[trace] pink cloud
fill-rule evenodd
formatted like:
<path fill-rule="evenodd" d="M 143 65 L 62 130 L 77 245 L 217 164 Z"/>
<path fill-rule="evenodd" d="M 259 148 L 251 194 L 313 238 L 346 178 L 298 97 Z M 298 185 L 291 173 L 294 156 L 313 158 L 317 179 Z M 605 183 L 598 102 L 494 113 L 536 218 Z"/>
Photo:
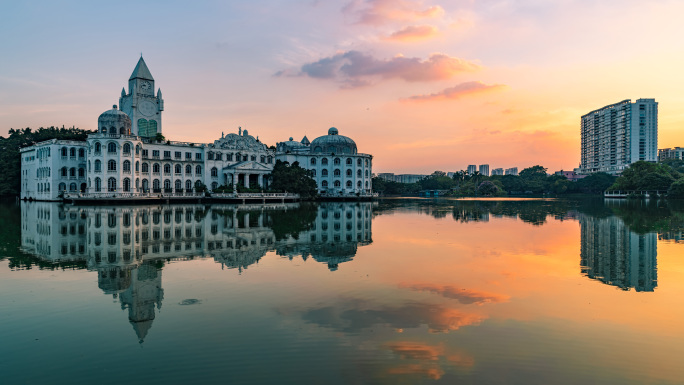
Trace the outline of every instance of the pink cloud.
<path fill-rule="evenodd" d="M 422 19 L 432 19 L 444 16 L 444 10 L 440 5 L 428 6 L 423 5 L 424 1 L 408 0 L 355 0 L 346 5 L 343 9 L 344 13 L 355 16 L 357 19 L 356 23 L 361 24 L 379 25 L 394 21 L 412 21 Z"/>
<path fill-rule="evenodd" d="M 463 96 L 473 94 L 501 90 L 507 86 L 499 84 L 489 85 L 479 81 L 471 81 L 462 83 L 461 83 L 453 87 L 450 87 L 436 93 L 411 96 L 402 100 L 415 101 L 425 101 L 449 99 L 457 99 Z"/>
<path fill-rule="evenodd" d="M 399 79 L 409 82 L 417 82 L 447 80 L 460 73 L 477 71 L 481 68 L 477 63 L 439 53 L 432 54 L 426 59 L 398 56 L 388 59 L 378 59 L 358 51 L 348 51 L 302 65 L 301 70 L 297 75 L 321 79 L 328 79 L 340 81 L 349 87 L 357 87 L 371 84 L 375 81 L 382 79 Z M 292 71 L 279 71 L 275 76 L 293 76 Z"/>
<path fill-rule="evenodd" d="M 439 34 L 438 28 L 428 25 L 411 25 L 403 28 L 393 33 L 386 38 L 386 40 L 404 42 L 409 42 L 423 40 L 431 38 Z"/>

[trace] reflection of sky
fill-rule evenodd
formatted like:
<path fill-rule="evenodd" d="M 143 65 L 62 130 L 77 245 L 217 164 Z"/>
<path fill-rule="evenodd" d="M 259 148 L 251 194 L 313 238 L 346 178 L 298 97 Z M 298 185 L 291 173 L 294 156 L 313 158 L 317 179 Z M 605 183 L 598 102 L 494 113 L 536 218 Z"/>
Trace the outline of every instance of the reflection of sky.
<path fill-rule="evenodd" d="M 358 248 L 355 258 L 334 272 L 300 259 L 279 258 L 271 251 L 244 275 L 228 274 L 210 259 L 170 262 L 163 268 L 164 304 L 141 350 L 119 306 L 108 301 L 96 287 L 91 271 L 1 271 L 0 307 L 13 306 L 14 311 L 0 314 L 4 327 L 0 333 L 4 348 L 13 347 L 11 375 L 19 373 L 39 382 L 67 374 L 78 356 L 79 377 L 85 382 L 160 381 L 180 382 L 196 380 L 270 383 L 350 383 L 356 382 L 409 383 L 440 381 L 444 383 L 677 383 L 683 376 L 679 362 L 683 352 L 680 328 L 684 315 L 679 303 L 684 286 L 684 267 L 678 243 L 658 243 L 658 288 L 652 293 L 626 292 L 580 274 L 580 224 L 575 220 L 560 221 L 550 218 L 541 227 L 510 218 L 489 217 L 489 221 L 461 222 L 407 211 L 373 218 L 373 244 Z M 44 371 L 27 370 L 37 361 L 42 363 Z M 65 353 L 55 357 L 51 349 L 58 345 Z M 192 306 L 178 305 L 189 299 L 201 301 Z M 103 381 L 101 373 L 117 366 Z"/>

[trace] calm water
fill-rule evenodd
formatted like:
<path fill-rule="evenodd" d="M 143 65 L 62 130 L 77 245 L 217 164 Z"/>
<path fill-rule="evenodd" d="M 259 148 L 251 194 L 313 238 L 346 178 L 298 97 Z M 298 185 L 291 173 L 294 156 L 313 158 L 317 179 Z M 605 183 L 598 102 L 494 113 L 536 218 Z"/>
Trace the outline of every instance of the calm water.
<path fill-rule="evenodd" d="M 47 203 L 0 204 L 0 373 L 5 384 L 136 384 L 142 383 L 387 384 L 444 383 L 477 384 L 684 384 L 684 204 L 533 200 L 519 201 L 384 200 L 374 203 L 332 203 L 317 205 L 191 205 L 116 207 L 84 207 Z"/>

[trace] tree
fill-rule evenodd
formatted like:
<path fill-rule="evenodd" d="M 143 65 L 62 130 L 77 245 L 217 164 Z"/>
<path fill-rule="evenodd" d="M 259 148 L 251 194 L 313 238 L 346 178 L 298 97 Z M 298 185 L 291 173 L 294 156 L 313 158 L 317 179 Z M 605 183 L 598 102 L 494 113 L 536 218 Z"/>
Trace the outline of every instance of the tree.
<path fill-rule="evenodd" d="M 608 189 L 613 190 L 631 190 L 644 191 L 667 190 L 674 181 L 679 178 L 680 174 L 667 165 L 643 161 L 639 161 L 632 164 L 622 172 L 622 175 L 616 179 L 615 183 Z"/>
<path fill-rule="evenodd" d="M 498 194 L 499 193 L 499 189 L 498 188 L 493 182 L 489 181 L 483 181 L 478 187 L 478 194 L 484 196 L 493 196 Z"/>
<path fill-rule="evenodd" d="M 668 198 L 684 198 L 684 178 L 681 178 L 672 183 L 668 190 Z"/>
<path fill-rule="evenodd" d="M 157 133 L 155 136 L 155 140 L 160 143 L 165 141 L 166 140 L 163 134 L 161 133 Z"/>
<path fill-rule="evenodd" d="M 578 191 L 585 193 L 603 193 L 607 189 L 614 183 L 615 183 L 616 177 L 607 173 L 603 172 L 599 172 L 587 176 L 581 179 L 576 182 L 576 187 Z"/>
<path fill-rule="evenodd" d="M 547 169 L 539 165 L 536 165 L 531 167 L 523 169 L 519 174 L 519 176 L 522 182 L 522 186 L 525 191 L 531 191 L 534 193 L 541 193 L 546 190 L 547 172 L 546 174 Z"/>
<path fill-rule="evenodd" d="M 318 196 L 317 185 L 313 177 L 312 171 L 300 167 L 298 162 L 295 162 L 291 165 L 287 162 L 276 160 L 271 176 L 271 189 L 280 192 L 287 192 L 299 194 L 302 199 L 312 199 Z"/>

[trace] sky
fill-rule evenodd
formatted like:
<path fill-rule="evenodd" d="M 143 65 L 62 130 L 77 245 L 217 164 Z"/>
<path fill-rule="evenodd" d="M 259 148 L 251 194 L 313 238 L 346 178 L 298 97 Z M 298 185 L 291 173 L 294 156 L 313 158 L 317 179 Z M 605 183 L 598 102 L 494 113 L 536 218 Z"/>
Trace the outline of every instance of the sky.
<path fill-rule="evenodd" d="M 330 127 L 355 140 L 360 152 L 374 155 L 374 172 L 421 173 L 462 170 L 470 164 L 490 164 L 490 169 L 542 165 L 550 172 L 579 166 L 581 114 L 626 99 L 655 98 L 659 105 L 659 148 L 684 146 L 684 96 L 680 72 L 684 65 L 684 50 L 678 42 L 684 34 L 683 1 L 487 0 L 391 0 L 125 1 L 0 1 L 0 135 L 6 135 L 10 128 L 61 126 L 96 129 L 98 115 L 114 105 L 142 53 L 166 104 L 161 127 L 167 139 L 205 143 L 241 127 L 267 144 L 325 135 Z"/>

